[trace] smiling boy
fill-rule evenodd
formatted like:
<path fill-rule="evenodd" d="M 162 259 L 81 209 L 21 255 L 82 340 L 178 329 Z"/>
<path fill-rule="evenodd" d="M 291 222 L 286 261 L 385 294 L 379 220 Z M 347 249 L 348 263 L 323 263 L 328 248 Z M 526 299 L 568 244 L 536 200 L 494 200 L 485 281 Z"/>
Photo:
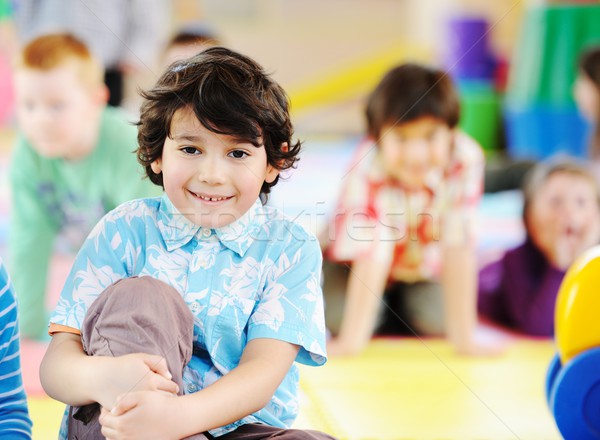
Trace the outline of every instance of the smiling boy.
<path fill-rule="evenodd" d="M 88 238 L 78 256 L 51 321 L 52 341 L 41 366 L 41 382 L 49 395 L 74 407 L 64 422 L 60 438 L 68 434 L 93 438 L 179 439 L 183 437 L 233 439 L 332 439 L 324 433 L 289 429 L 298 412 L 298 370 L 294 362 L 318 366 L 326 362 L 325 333 L 320 277 L 322 256 L 316 238 L 272 208 L 262 205 L 281 172 L 294 164 L 302 144 L 293 141 L 286 94 L 252 59 L 218 46 L 172 66 L 146 94 L 140 117 L 138 157 L 151 181 L 164 188 L 164 196 L 127 202 L 104 217 Z"/>

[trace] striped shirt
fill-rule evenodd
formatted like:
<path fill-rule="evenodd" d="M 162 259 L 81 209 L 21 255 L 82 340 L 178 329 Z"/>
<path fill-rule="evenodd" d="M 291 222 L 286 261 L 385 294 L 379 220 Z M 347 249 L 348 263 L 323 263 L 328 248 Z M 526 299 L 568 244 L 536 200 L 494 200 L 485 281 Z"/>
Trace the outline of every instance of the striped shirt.
<path fill-rule="evenodd" d="M 17 308 L 15 294 L 9 277 L 0 258 L 0 439 L 31 439 L 31 433 L 32 423 L 29 417 L 26 398 L 21 373 L 19 335 L 17 319 Z"/>

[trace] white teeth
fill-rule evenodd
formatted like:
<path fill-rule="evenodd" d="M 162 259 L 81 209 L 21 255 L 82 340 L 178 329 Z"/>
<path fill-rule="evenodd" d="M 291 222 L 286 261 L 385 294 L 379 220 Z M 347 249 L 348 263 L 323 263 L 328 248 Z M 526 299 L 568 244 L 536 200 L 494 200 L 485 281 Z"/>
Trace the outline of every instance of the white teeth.
<path fill-rule="evenodd" d="M 203 200 L 208 201 L 215 202 L 225 200 L 228 198 L 226 197 L 208 197 L 200 195 L 201 194 L 194 193 L 195 196 Z"/>

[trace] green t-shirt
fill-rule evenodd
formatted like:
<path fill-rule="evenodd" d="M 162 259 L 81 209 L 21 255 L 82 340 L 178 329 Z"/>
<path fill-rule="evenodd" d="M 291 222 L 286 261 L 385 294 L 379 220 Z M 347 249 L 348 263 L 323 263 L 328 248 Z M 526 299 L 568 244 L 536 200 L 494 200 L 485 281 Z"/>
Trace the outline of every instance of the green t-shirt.
<path fill-rule="evenodd" d="M 102 113 L 98 142 L 90 155 L 78 161 L 42 158 L 20 134 L 17 139 L 10 166 L 10 180 L 12 195 L 11 219 L 9 233 L 9 257 L 10 271 L 20 302 L 20 308 L 36 307 L 34 303 L 44 297 L 49 261 L 57 235 L 61 236 L 60 245 L 76 251 L 94 226 L 103 215 L 120 204 L 131 199 L 158 195 L 162 190 L 143 176 L 144 171 L 133 152 L 137 145 L 137 128 L 128 120 L 128 116 L 119 109 L 108 107 Z M 35 323 L 21 322 L 23 328 Z M 27 310 L 23 314 L 26 321 Z"/>

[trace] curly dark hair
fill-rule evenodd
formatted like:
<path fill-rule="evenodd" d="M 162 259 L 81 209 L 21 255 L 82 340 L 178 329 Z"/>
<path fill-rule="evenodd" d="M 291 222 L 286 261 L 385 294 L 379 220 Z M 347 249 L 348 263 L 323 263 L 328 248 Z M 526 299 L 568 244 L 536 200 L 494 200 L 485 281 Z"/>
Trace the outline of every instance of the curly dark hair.
<path fill-rule="evenodd" d="M 393 68 L 387 73 L 368 98 L 366 109 L 367 131 L 372 138 L 378 139 L 384 126 L 411 121 L 424 117 L 433 117 L 443 121 L 452 129 L 458 124 L 460 113 L 459 99 L 453 83 L 450 77 L 442 71 L 422 65 L 411 63 L 407 63 Z"/>
<path fill-rule="evenodd" d="M 284 90 L 252 59 L 223 47 L 212 47 L 188 59 L 173 63 L 150 90 L 141 92 L 144 99 L 138 124 L 138 143 L 137 154 L 138 160 L 145 168 L 147 176 L 156 185 L 163 186 L 162 174 L 153 173 L 150 164 L 161 157 L 166 138 L 171 136 L 171 122 L 176 111 L 182 108 L 190 108 L 205 128 L 217 134 L 229 135 L 258 147 L 264 145 L 268 163 L 280 171 L 293 167 L 297 160 L 301 145 L 301 141 L 292 142 L 293 128 L 289 114 L 289 100 Z M 278 176 L 272 183 L 264 182 L 261 189 L 261 200 L 265 203 L 270 189 L 280 180 Z"/>

